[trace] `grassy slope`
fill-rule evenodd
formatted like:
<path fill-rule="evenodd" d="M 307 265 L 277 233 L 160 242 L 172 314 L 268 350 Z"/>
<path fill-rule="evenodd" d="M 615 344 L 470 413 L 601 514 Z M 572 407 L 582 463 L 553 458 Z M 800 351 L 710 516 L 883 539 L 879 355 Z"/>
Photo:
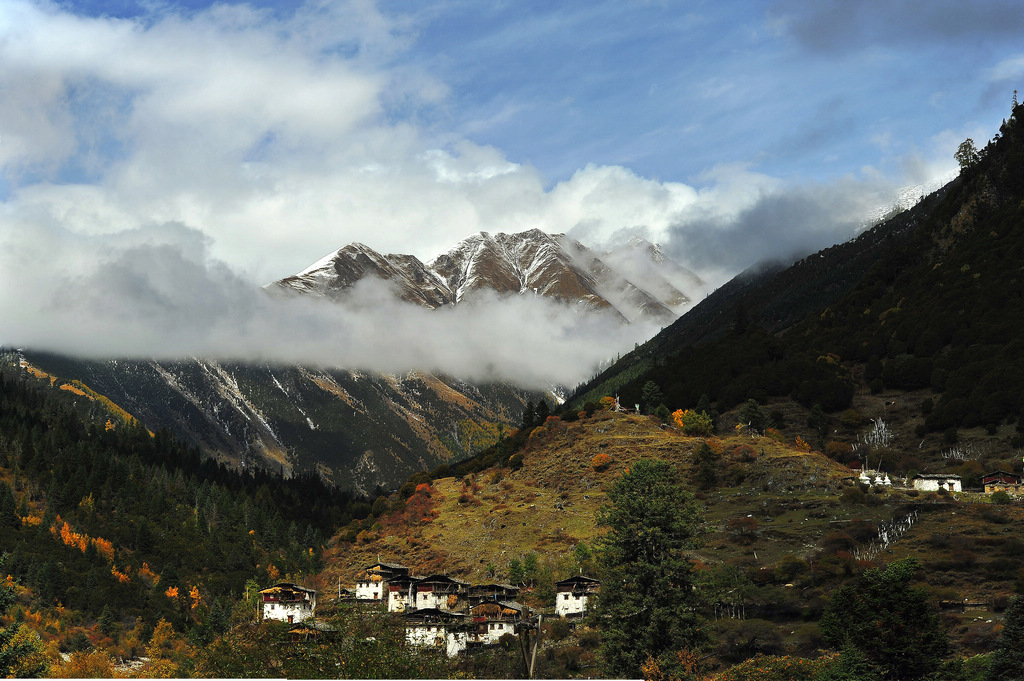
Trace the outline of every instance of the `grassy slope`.
<path fill-rule="evenodd" d="M 758 650 L 812 656 L 822 644 L 814 621 L 832 589 L 870 567 L 907 556 L 917 556 L 924 568 L 921 581 L 929 587 L 935 602 L 982 602 L 983 606 L 943 612 L 958 653 L 971 654 L 990 650 L 998 634 L 1000 604 L 1024 579 L 1019 563 L 1024 550 L 1020 529 L 1024 511 L 1019 505 L 995 506 L 982 495 L 945 496 L 894 489 L 841 499 L 850 471 L 816 452 L 807 453 L 769 438 L 732 434 L 720 437 L 719 485 L 698 495 L 707 505 L 708 537 L 693 557 L 708 567 L 734 565 L 747 576 L 747 622 L 725 619 L 711 622 L 717 639 L 714 661 L 724 666 L 752 653 L 735 647 L 747 640 L 744 627 L 766 626 L 777 631 Z M 475 582 L 491 581 L 485 566 L 494 563 L 498 579 L 506 578 L 509 559 L 536 551 L 545 575 L 557 580 L 577 572 L 571 551 L 579 541 L 590 545 L 601 532 L 595 521 L 607 486 L 639 458 L 660 458 L 677 464 L 688 482 L 693 472 L 693 453 L 701 441 L 659 427 L 646 417 L 598 413 L 592 419 L 560 424 L 552 433 L 530 439 L 522 469 L 514 471 L 490 469 L 462 479 L 446 478 L 434 481 L 432 496 L 436 517 L 430 522 L 409 524 L 385 514 L 360 542 L 338 544 L 328 551 L 324 584 L 353 584 L 363 567 L 379 559 L 407 564 L 418 574 L 442 572 Z M 862 562 L 849 555 L 869 547 L 878 525 L 917 510 L 917 522 L 891 547 Z M 749 517 L 756 521 L 756 533 L 742 537 L 729 522 Z M 596 472 L 590 462 L 600 452 L 613 459 L 607 470 Z M 731 433 L 734 422 L 727 414 L 720 425 Z M 789 428 L 785 438 L 792 443 L 798 431 Z M 542 606 L 534 595 L 522 598 Z"/>

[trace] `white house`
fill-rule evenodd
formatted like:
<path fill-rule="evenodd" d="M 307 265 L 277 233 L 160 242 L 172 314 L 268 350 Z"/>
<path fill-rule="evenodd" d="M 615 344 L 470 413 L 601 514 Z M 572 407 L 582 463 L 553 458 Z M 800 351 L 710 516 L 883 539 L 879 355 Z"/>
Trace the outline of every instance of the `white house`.
<path fill-rule="evenodd" d="M 278 620 L 290 623 L 297 623 L 313 616 L 316 605 L 316 591 L 289 583 L 279 583 L 269 588 L 261 591 L 261 619 L 266 620 Z"/>
<path fill-rule="evenodd" d="M 408 575 L 409 568 L 401 565 L 379 562 L 366 567 L 364 576 L 356 582 L 355 599 L 365 601 L 379 601 L 388 597 L 388 583 L 392 578 Z"/>
<path fill-rule="evenodd" d="M 583 576 L 577 576 L 556 582 L 556 593 L 555 614 L 560 617 L 581 616 L 586 612 L 589 598 L 592 594 L 596 593 L 600 584 L 598 580 Z"/>
<path fill-rule="evenodd" d="M 388 599 L 387 606 L 388 612 L 396 612 L 400 613 L 416 608 L 416 601 L 415 584 L 422 578 L 413 576 L 406 575 L 392 578 L 388 583 L 387 587 L 388 593 Z"/>
<path fill-rule="evenodd" d="M 924 491 L 937 491 L 941 489 L 953 492 L 958 492 L 962 491 L 962 485 L 960 476 L 951 474 L 920 474 L 914 476 L 912 483 L 914 489 Z"/>
<path fill-rule="evenodd" d="M 468 633 L 462 623 L 466 615 L 433 608 L 431 609 L 410 611 L 405 617 L 405 638 L 408 645 L 443 648 L 449 657 L 457 655 L 466 649 L 468 641 Z"/>
<path fill-rule="evenodd" d="M 474 625 L 474 631 L 469 638 L 471 642 L 478 645 L 487 645 L 496 644 L 501 637 L 506 634 L 516 634 L 517 626 L 529 615 L 526 607 L 514 601 L 512 602 L 492 602 L 482 603 L 472 607 L 470 611 Z"/>
<path fill-rule="evenodd" d="M 452 611 L 465 606 L 469 583 L 442 575 L 432 575 L 416 581 L 414 586 L 415 600 L 414 606 L 418 609 L 428 609 L 434 608 Z"/>

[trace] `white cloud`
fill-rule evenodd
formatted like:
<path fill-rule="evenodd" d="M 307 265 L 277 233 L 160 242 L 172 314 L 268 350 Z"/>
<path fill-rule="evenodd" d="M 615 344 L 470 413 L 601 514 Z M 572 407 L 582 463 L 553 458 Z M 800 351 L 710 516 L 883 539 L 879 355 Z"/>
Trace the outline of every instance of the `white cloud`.
<path fill-rule="evenodd" d="M 189 14 L 158 10 L 141 20 L 78 17 L 51 1 L 8 0 L 0 4 L 0 170 L 9 188 L 0 205 L 0 311 L 5 341 L 101 355 L 186 354 L 331 362 L 382 369 L 437 368 L 472 377 L 513 371 L 526 380 L 551 375 L 570 383 L 585 377 L 596 362 L 639 339 L 640 330 L 598 328 L 543 301 L 528 300 L 440 314 L 382 304 L 342 312 L 296 303 L 291 311 L 266 300 L 253 285 L 289 275 L 348 242 L 364 241 L 380 252 L 412 253 L 426 260 L 477 230 L 514 232 L 534 228 L 570 234 L 596 248 L 631 229 L 663 243 L 685 265 L 715 284 L 760 258 L 827 240 L 883 179 L 842 180 L 832 187 L 796 188 L 741 164 L 715 166 L 691 184 L 648 179 L 620 166 L 588 165 L 550 188 L 536 168 L 420 120 L 446 105 L 447 85 L 400 58 L 415 34 L 415 27 L 383 15 L 369 1 L 310 2 L 284 17 L 243 5 L 221 5 Z M 813 199 L 820 193 L 846 212 L 821 222 L 826 205 Z M 803 216 L 798 229 L 785 221 L 793 214 Z"/>

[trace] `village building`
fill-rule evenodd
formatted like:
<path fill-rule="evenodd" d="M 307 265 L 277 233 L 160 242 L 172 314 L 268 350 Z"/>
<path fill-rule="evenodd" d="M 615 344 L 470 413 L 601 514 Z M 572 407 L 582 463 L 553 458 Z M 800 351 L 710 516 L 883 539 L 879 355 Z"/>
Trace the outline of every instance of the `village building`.
<path fill-rule="evenodd" d="M 527 607 L 514 601 L 508 602 L 503 601 L 482 603 L 472 607 L 470 611 L 474 627 L 469 637 L 469 643 L 475 645 L 495 645 L 504 634 L 515 634 L 519 625 L 529 617 L 529 611 Z"/>
<path fill-rule="evenodd" d="M 500 583 L 491 584 L 473 585 L 468 588 L 468 599 L 470 606 L 486 602 L 509 601 L 514 601 L 518 596 L 520 589 L 510 584 Z"/>
<path fill-rule="evenodd" d="M 598 580 L 580 575 L 556 582 L 556 596 L 555 611 L 556 615 L 561 617 L 580 616 L 586 614 L 589 597 L 597 592 L 600 585 Z"/>
<path fill-rule="evenodd" d="M 430 575 L 419 580 L 414 584 L 415 600 L 414 606 L 418 609 L 434 608 L 452 611 L 466 609 L 469 583 L 442 575 Z"/>
<path fill-rule="evenodd" d="M 997 470 L 982 477 L 982 483 L 986 493 L 993 493 L 998 491 L 1002 491 L 1013 494 L 1024 494 L 1024 486 L 1021 482 L 1021 477 L 1011 472 L 1001 470 Z"/>
<path fill-rule="evenodd" d="M 436 608 L 429 608 L 408 611 L 405 616 L 405 636 L 407 645 L 442 648 L 450 658 L 466 650 L 469 634 L 464 623 L 467 615 Z"/>
<path fill-rule="evenodd" d="M 359 601 L 379 601 L 386 598 L 388 593 L 388 583 L 392 578 L 409 575 L 409 568 L 401 565 L 379 562 L 366 567 L 364 576 L 356 582 L 355 599 Z"/>
<path fill-rule="evenodd" d="M 404 575 L 392 578 L 388 583 L 388 597 L 387 606 L 388 612 L 404 612 L 416 609 L 415 588 L 416 583 L 424 578 L 410 575 Z"/>
<path fill-rule="evenodd" d="M 261 619 L 285 621 L 289 623 L 298 623 L 314 615 L 316 604 L 316 591 L 293 584 L 281 582 L 260 592 L 261 602 Z"/>
<path fill-rule="evenodd" d="M 962 484 L 960 476 L 951 474 L 920 474 L 914 476 L 912 480 L 913 488 L 922 491 L 937 491 L 941 489 L 952 492 L 958 492 L 962 491 Z"/>

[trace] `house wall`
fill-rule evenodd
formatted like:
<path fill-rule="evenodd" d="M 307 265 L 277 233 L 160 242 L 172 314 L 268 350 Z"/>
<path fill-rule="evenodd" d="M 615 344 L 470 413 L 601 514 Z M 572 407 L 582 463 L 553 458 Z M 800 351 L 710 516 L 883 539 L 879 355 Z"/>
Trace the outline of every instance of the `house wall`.
<path fill-rule="evenodd" d="M 264 602 L 262 611 L 264 620 L 276 620 L 297 623 L 302 621 L 307 618 L 312 616 L 313 612 L 312 604 L 308 602 L 287 603 L 273 602 Z"/>
<path fill-rule="evenodd" d="M 925 491 L 936 491 L 941 488 L 949 491 L 962 492 L 962 485 L 960 480 L 919 479 L 916 479 L 912 481 L 914 489 Z"/>
<path fill-rule="evenodd" d="M 478 642 L 485 645 L 496 644 L 499 638 L 505 634 L 515 632 L 513 621 L 488 621 L 481 624 L 474 638 Z"/>
<path fill-rule="evenodd" d="M 998 491 L 1004 491 L 1011 494 L 1019 495 L 1024 494 L 1024 484 L 1011 484 L 1000 482 L 985 483 L 985 493 L 992 493 Z"/>
<path fill-rule="evenodd" d="M 388 606 L 388 612 L 404 612 L 410 605 L 410 600 L 408 591 L 399 589 L 394 591 L 389 591 Z"/>
<path fill-rule="evenodd" d="M 584 594 L 574 594 L 570 592 L 561 592 L 556 594 L 555 612 L 557 616 L 564 617 L 570 615 L 582 614 L 586 612 L 588 596 Z"/>
<path fill-rule="evenodd" d="M 359 600 L 380 600 L 386 592 L 386 583 L 382 581 L 362 580 L 357 582 L 355 592 L 355 598 Z"/>
<path fill-rule="evenodd" d="M 440 592 L 429 591 L 419 592 L 415 595 L 416 602 L 416 607 L 420 609 L 432 608 L 447 609 L 448 598 L 449 594 Z"/>
<path fill-rule="evenodd" d="M 466 632 L 449 632 L 444 624 L 433 624 L 429 625 L 406 625 L 406 641 L 408 645 L 431 647 L 443 647 L 449 657 L 453 657 L 465 650 L 467 646 L 468 636 Z"/>

